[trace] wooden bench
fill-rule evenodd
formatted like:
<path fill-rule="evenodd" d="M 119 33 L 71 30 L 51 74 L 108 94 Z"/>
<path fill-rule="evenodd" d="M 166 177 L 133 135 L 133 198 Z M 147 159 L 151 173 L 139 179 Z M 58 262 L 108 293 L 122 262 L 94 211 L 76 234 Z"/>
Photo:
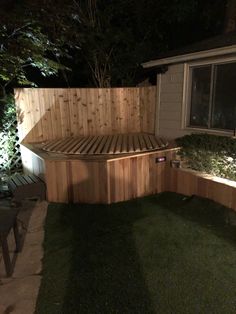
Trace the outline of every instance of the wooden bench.
<path fill-rule="evenodd" d="M 15 201 L 20 201 L 26 198 L 38 197 L 41 201 L 42 200 L 46 198 L 46 190 L 45 183 L 38 177 L 32 174 L 28 175 L 24 174 L 15 174 L 9 179 L 8 184 L 9 189 L 12 193 Z"/>
<path fill-rule="evenodd" d="M 9 233 L 13 228 L 16 247 L 15 253 L 20 251 L 20 238 L 18 230 L 17 220 L 17 216 L 20 208 L 16 208 L 9 205 L 10 206 L 2 206 L 1 204 L 0 209 L 0 241 L 2 249 L 2 254 L 6 272 L 7 276 L 11 276 L 13 272 L 14 260 L 12 263 L 10 256 L 7 238 Z"/>

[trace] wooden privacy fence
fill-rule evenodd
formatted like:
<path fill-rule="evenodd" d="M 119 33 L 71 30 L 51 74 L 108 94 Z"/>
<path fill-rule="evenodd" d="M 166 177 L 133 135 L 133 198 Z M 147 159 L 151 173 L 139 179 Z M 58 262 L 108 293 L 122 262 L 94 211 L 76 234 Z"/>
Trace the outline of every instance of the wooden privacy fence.
<path fill-rule="evenodd" d="M 102 89 L 89 88 L 68 88 L 59 89 L 51 88 L 21 88 L 15 89 L 15 98 L 17 107 L 19 131 L 20 140 L 26 143 L 38 142 L 71 136 L 88 135 L 98 135 L 137 132 L 155 133 L 155 125 L 156 86 L 151 87 L 131 88 L 106 88 Z"/>

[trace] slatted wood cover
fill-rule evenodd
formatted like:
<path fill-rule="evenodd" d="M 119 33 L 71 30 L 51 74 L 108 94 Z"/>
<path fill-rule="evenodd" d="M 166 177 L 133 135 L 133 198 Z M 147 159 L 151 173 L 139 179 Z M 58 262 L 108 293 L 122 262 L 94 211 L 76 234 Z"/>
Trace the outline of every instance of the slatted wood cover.
<path fill-rule="evenodd" d="M 28 175 L 24 175 L 17 174 L 13 176 L 12 176 L 8 182 L 8 185 L 13 194 L 14 198 L 16 201 L 20 201 L 25 198 L 32 197 L 38 197 L 41 199 L 45 199 L 46 193 L 46 188 L 44 182 L 38 177 L 32 174 Z"/>
<path fill-rule="evenodd" d="M 21 175 L 17 174 L 13 176 L 12 176 L 8 184 L 10 186 L 11 190 L 14 190 L 19 186 L 31 184 L 38 183 L 39 181 L 41 182 L 40 178 L 39 178 L 32 174 L 26 175 Z"/>
<path fill-rule="evenodd" d="M 120 154 L 139 153 L 148 151 L 152 151 L 165 148 L 169 144 L 163 139 L 155 136 L 151 134 L 143 133 L 137 133 L 133 134 L 126 134 L 104 135 L 81 137 L 74 137 L 55 140 L 43 144 L 42 149 L 51 152 L 67 154 L 93 155 L 106 154 Z"/>

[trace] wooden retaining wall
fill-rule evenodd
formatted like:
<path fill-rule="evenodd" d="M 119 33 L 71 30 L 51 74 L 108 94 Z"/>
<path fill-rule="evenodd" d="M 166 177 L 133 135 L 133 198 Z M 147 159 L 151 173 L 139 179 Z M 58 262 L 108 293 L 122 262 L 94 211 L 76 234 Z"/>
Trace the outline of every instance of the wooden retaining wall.
<path fill-rule="evenodd" d="M 151 87 L 131 88 L 89 88 L 68 88 L 57 89 L 53 88 L 19 88 L 15 89 L 15 98 L 17 107 L 18 121 L 20 140 L 25 143 L 40 142 L 69 136 L 111 134 L 121 133 L 140 132 L 155 133 L 155 115 L 156 99 L 157 95 L 155 86 Z"/>
<path fill-rule="evenodd" d="M 177 169 L 171 167 L 168 174 L 169 178 L 169 183 L 168 190 L 174 192 L 179 193 L 190 196 L 192 195 L 196 195 L 201 197 L 208 198 L 225 206 L 236 210 L 236 182 L 212 176 L 188 169 L 181 168 Z"/>

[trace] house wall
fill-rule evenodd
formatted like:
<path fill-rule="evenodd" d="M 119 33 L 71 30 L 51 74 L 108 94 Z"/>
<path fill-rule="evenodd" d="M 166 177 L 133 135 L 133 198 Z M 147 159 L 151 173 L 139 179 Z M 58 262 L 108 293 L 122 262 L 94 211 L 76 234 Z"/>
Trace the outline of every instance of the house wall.
<path fill-rule="evenodd" d="M 189 127 L 186 126 L 187 116 L 187 112 L 189 104 L 188 97 L 188 93 L 191 86 L 188 86 L 190 81 L 189 68 L 191 66 L 196 66 L 216 63 L 229 62 L 236 62 L 236 56 L 235 55 L 228 57 L 223 57 L 225 56 L 203 59 L 196 60 L 192 62 L 169 65 L 167 72 L 158 75 L 157 80 L 157 94 L 156 127 L 155 133 L 160 136 L 164 137 L 167 139 L 172 139 L 193 133 L 207 133 L 228 136 L 233 136 L 233 131 L 227 130 L 218 130 Z"/>
<path fill-rule="evenodd" d="M 166 138 L 171 139 L 182 136 L 191 132 L 187 131 L 182 128 L 182 112 L 184 92 L 184 64 L 169 65 L 166 73 L 158 75 L 157 86 L 158 93 L 159 97 L 158 112 L 157 114 L 158 120 L 156 132 L 157 134 Z"/>

